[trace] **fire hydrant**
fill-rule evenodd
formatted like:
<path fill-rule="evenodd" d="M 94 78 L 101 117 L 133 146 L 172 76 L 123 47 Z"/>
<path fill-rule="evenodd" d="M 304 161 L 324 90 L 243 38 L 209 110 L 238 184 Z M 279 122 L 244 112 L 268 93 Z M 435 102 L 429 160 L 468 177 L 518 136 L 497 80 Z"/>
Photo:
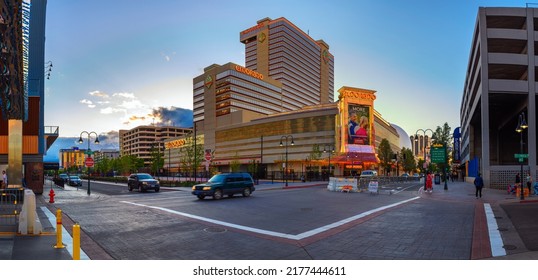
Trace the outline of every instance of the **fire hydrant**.
<path fill-rule="evenodd" d="M 49 193 L 49 203 L 54 203 L 54 198 L 55 194 L 52 188 L 51 189 Z"/>

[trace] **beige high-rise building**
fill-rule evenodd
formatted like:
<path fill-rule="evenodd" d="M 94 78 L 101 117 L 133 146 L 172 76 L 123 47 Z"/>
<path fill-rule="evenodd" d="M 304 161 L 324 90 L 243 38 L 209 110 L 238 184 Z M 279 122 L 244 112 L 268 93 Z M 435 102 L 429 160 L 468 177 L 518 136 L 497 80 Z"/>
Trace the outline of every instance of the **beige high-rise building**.
<path fill-rule="evenodd" d="M 284 17 L 273 20 L 268 17 L 258 21 L 256 25 L 241 32 L 240 41 L 245 44 L 245 67 L 269 77 L 282 83 L 282 111 L 293 111 L 308 105 L 324 104 L 334 102 L 334 57 L 329 51 L 329 45 L 322 40 L 315 40 Z"/>
<path fill-rule="evenodd" d="M 119 143 L 121 156 L 129 155 L 133 155 L 144 160 L 144 165 L 147 166 L 151 165 L 152 153 L 157 148 L 162 155 L 164 148 L 163 144 L 165 139 L 183 136 L 192 132 L 192 128 L 185 128 L 170 126 L 160 126 L 147 125 L 136 127 L 130 130 L 119 130 Z"/>

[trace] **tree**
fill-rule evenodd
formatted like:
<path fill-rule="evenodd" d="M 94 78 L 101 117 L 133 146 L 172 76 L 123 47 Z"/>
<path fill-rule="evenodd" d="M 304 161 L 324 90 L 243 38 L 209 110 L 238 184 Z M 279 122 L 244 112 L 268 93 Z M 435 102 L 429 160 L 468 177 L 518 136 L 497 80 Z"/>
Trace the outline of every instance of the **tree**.
<path fill-rule="evenodd" d="M 203 147 L 197 139 L 195 146 L 194 138 L 191 134 L 185 138 L 185 144 L 179 149 L 180 157 L 180 163 L 182 170 L 187 171 L 185 172 L 192 171 L 191 175 L 196 175 L 194 174 L 200 165 L 204 157 Z M 196 138 L 199 139 L 199 137 Z"/>
<path fill-rule="evenodd" d="M 152 146 L 151 153 L 151 170 L 154 176 L 160 169 L 162 169 L 164 165 L 164 158 L 161 153 L 159 149 Z"/>
<path fill-rule="evenodd" d="M 390 145 L 389 141 L 385 138 L 383 138 L 380 143 L 379 146 L 378 151 L 378 155 L 381 162 L 381 164 L 380 164 L 383 168 L 385 172 L 383 173 L 387 174 L 387 171 L 390 171 L 392 164 L 393 152 L 390 146 Z"/>
<path fill-rule="evenodd" d="M 231 172 L 238 172 L 240 169 L 241 164 L 239 160 L 239 155 L 238 157 L 237 151 L 234 157 L 230 163 L 230 168 Z"/>
<path fill-rule="evenodd" d="M 405 172 L 409 173 L 415 170 L 416 170 L 417 166 L 412 150 L 404 147 L 401 149 L 400 158 L 399 160 L 402 164 L 402 168 Z"/>

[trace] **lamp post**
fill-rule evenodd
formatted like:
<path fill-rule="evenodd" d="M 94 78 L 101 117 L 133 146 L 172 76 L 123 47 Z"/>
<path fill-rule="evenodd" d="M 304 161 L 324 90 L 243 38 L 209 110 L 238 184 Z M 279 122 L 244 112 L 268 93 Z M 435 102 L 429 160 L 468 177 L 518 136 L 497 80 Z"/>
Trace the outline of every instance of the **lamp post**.
<path fill-rule="evenodd" d="M 426 132 L 429 131 L 432 133 L 432 139 L 434 131 L 430 129 L 418 129 L 415 134 L 415 142 L 419 143 L 418 142 L 418 135 L 419 131 L 422 131 L 423 135 L 423 146 L 422 148 L 423 150 L 424 164 L 426 164 L 426 154 L 425 150 L 426 146 L 426 141 L 425 136 L 426 138 Z M 426 186 L 426 175 L 427 171 L 425 166 L 424 168 L 425 169 L 424 180 L 424 189 Z"/>
<path fill-rule="evenodd" d="M 524 200 L 523 173 L 523 161 L 524 163 L 523 154 L 523 144 L 524 146 L 523 137 L 523 132 L 528 126 L 525 119 L 525 114 L 523 111 L 519 116 L 518 121 L 518 125 L 516 128 L 516 132 L 520 133 L 520 155 L 519 159 L 521 168 L 520 193 L 520 200 Z"/>
<path fill-rule="evenodd" d="M 326 147 L 328 146 L 331 149 L 329 149 L 328 166 L 328 177 L 332 176 L 331 175 L 331 166 L 330 162 L 331 154 L 334 153 L 334 146 L 333 146 L 326 144 L 324 147 L 324 148 L 323 152 L 326 153 L 327 151 Z"/>
<path fill-rule="evenodd" d="M 80 133 L 80 137 L 79 138 L 78 143 L 81 144 L 84 142 L 82 138 L 83 133 L 84 134 L 87 134 L 88 140 L 88 147 L 87 154 L 90 159 L 92 153 L 90 147 L 90 138 L 92 134 L 95 134 L 95 144 L 99 144 L 98 134 L 97 133 L 93 131 L 91 132 L 84 131 Z M 87 194 L 89 195 L 91 194 L 90 185 L 90 179 L 91 175 L 90 171 L 89 166 L 87 166 L 88 170 L 88 183 Z"/>
<path fill-rule="evenodd" d="M 288 184 L 288 179 L 286 175 L 286 171 L 288 167 L 288 138 L 292 139 L 291 140 L 290 146 L 291 144 L 293 147 L 294 143 L 293 137 L 292 135 L 288 135 L 286 136 L 282 136 L 279 144 L 282 148 L 283 144 L 283 139 L 285 139 L 285 167 L 284 171 L 285 181 L 285 185 L 287 188 Z"/>

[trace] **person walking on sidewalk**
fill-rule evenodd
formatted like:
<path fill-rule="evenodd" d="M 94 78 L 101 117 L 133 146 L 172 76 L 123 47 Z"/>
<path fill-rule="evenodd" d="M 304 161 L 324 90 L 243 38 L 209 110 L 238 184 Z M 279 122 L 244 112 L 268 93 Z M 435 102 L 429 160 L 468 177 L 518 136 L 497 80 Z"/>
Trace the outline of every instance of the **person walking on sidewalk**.
<path fill-rule="evenodd" d="M 477 199 L 482 197 L 482 190 L 484 183 L 480 173 L 478 173 L 478 174 L 474 181 L 474 184 L 476 188 L 476 194 L 475 194 Z"/>

